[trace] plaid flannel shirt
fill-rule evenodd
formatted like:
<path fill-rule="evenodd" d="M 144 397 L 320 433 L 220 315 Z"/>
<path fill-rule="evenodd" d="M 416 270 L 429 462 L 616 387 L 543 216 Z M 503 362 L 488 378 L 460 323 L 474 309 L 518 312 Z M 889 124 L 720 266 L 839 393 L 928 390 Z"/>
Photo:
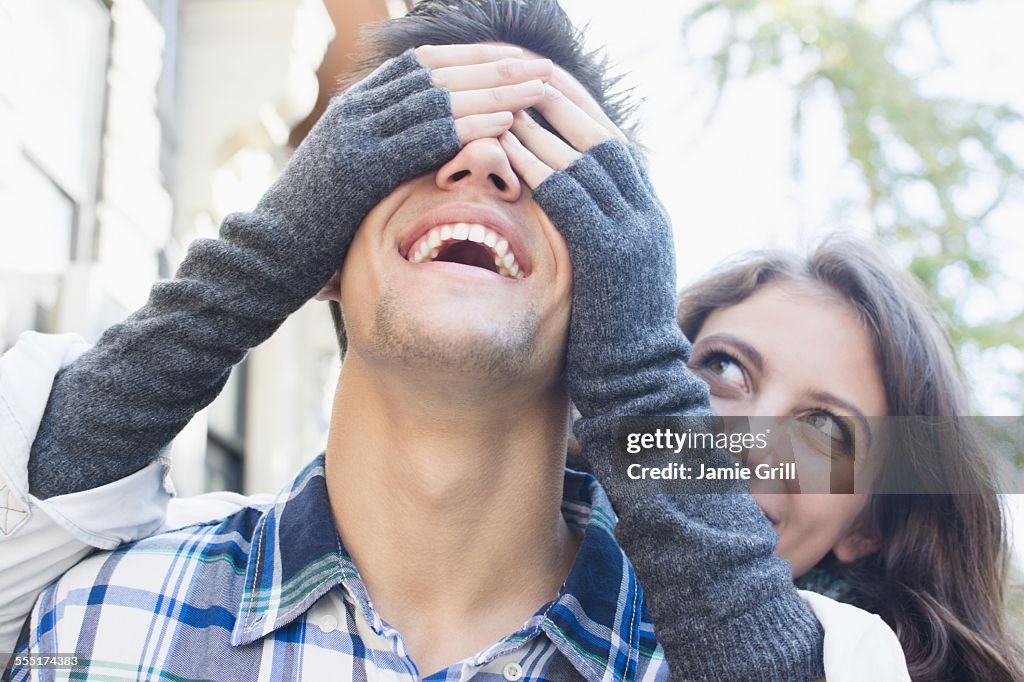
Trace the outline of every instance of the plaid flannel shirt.
<path fill-rule="evenodd" d="M 541 607 L 522 627 L 469 658 L 422 678 L 406 651 L 402 637 L 377 614 L 357 570 L 336 532 L 328 500 L 321 454 L 284 488 L 272 505 L 251 505 L 224 519 L 157 535 L 83 561 L 40 595 L 18 653 L 74 653 L 78 664 L 68 669 L 13 669 L 12 680 L 121 680 L 134 679 L 242 681 L 311 679 L 368 680 L 664 680 L 669 675 L 630 562 L 613 539 L 614 514 L 605 494 L 592 476 L 566 470 L 562 512 L 569 525 L 584 532 L 579 554 L 557 598 Z"/>

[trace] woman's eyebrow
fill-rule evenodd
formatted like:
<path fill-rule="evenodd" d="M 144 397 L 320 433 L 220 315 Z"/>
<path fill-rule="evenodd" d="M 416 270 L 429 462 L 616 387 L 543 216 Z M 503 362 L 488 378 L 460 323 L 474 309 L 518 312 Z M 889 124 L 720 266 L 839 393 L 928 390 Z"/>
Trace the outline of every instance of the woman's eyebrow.
<path fill-rule="evenodd" d="M 852 414 L 867 434 L 867 444 L 870 448 L 872 437 L 872 432 L 865 416 L 862 410 L 854 404 L 826 391 L 816 391 L 807 392 L 808 397 L 812 400 L 828 404 L 841 410 Z"/>
<path fill-rule="evenodd" d="M 702 345 L 706 343 L 723 343 L 732 346 L 743 354 L 748 362 L 753 365 L 758 372 L 763 372 L 764 366 L 763 357 L 753 346 L 733 335 L 724 333 L 717 333 L 702 338 L 698 345 Z"/>

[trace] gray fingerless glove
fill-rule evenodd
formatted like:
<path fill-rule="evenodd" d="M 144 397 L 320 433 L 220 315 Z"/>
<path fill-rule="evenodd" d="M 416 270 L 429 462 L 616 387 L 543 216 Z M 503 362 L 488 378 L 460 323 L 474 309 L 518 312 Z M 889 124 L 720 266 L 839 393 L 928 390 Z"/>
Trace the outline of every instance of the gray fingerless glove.
<path fill-rule="evenodd" d="M 594 147 L 565 171 L 555 173 L 533 192 L 536 200 L 566 238 L 573 262 L 574 284 L 566 370 L 570 395 L 582 417 L 573 425 L 584 459 L 604 486 L 619 516 L 615 534 L 634 566 L 674 680 L 808 680 L 823 675 L 823 630 L 793 585 L 788 564 L 773 556 L 777 536 L 748 493 L 723 495 L 641 495 L 613 475 L 613 432 L 615 417 L 669 415 L 690 417 L 711 415 L 707 386 L 686 368 L 691 346 L 677 325 L 674 253 L 669 222 L 646 177 L 624 144 L 610 140 Z"/>
<path fill-rule="evenodd" d="M 246 351 L 267 339 L 287 317 L 312 297 L 339 269 L 358 226 L 373 207 L 404 180 L 437 168 L 457 153 L 460 146 L 452 118 L 449 92 L 432 85 L 430 72 L 408 51 L 333 99 L 324 114 L 253 211 L 226 216 L 218 240 L 195 239 L 173 280 L 156 283 L 145 306 L 103 334 L 95 347 L 57 375 L 28 464 L 31 492 L 43 498 L 90 489 L 122 478 L 142 468 L 221 390 L 233 365 L 242 359 Z"/>

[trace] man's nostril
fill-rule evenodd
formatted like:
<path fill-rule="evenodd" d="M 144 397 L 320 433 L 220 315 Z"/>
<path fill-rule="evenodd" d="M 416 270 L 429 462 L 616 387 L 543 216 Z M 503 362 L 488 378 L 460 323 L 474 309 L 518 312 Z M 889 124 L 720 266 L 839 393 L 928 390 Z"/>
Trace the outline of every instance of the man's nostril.
<path fill-rule="evenodd" d="M 447 179 L 444 184 L 451 186 L 459 183 L 464 180 L 473 176 L 474 172 L 474 168 L 464 168 L 446 175 Z M 486 178 L 498 192 L 504 193 L 511 188 L 510 182 L 503 177 L 501 173 L 487 173 Z M 477 177 L 483 178 L 484 174 L 481 171 Z M 482 171 L 484 169 L 476 169 Z"/>

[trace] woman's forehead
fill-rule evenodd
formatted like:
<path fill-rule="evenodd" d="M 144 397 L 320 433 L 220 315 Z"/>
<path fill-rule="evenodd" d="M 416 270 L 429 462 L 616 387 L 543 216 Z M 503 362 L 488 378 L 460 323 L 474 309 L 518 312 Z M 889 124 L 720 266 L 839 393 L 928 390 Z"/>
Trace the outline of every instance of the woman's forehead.
<path fill-rule="evenodd" d="M 883 380 L 878 364 L 873 335 L 853 307 L 835 292 L 820 284 L 804 282 L 780 282 L 764 285 L 741 302 L 714 310 L 705 320 L 696 341 L 713 337 L 734 337 L 758 352 L 764 368 L 763 380 L 787 387 L 794 393 L 828 392 L 856 405 L 865 415 L 883 415 L 887 413 Z"/>

